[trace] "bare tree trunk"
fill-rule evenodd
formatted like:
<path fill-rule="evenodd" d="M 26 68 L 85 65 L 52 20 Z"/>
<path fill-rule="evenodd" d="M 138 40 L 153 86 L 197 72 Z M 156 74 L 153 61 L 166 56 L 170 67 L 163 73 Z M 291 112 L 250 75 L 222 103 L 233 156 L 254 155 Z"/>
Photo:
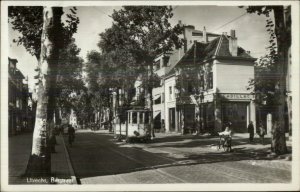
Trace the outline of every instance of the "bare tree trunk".
<path fill-rule="evenodd" d="M 153 107 L 153 95 L 152 93 L 154 80 L 153 77 L 154 76 L 153 73 L 153 62 L 150 62 L 150 79 L 149 86 L 150 84 L 149 91 L 149 95 L 150 99 L 149 97 L 150 103 L 150 124 L 151 138 L 152 140 L 155 136 L 154 129 L 154 125 L 153 112 L 154 114 Z"/>
<path fill-rule="evenodd" d="M 278 98 L 278 102 L 274 116 L 273 130 L 272 139 L 272 151 L 279 155 L 279 154 L 283 154 L 287 152 L 285 133 L 284 109 L 285 101 L 285 76 L 286 72 L 285 71 L 287 63 L 285 61 L 285 49 L 289 49 L 286 46 L 284 22 L 284 10 L 282 6 L 277 6 L 279 7 L 274 8 L 275 26 L 275 32 L 277 37 L 278 55 L 277 68 L 277 72 L 279 76 L 277 82 L 277 87 L 276 91 L 279 96 Z"/>
<path fill-rule="evenodd" d="M 44 7 L 43 15 L 44 19 L 42 36 L 41 41 L 41 53 L 39 65 L 40 73 L 39 79 L 38 96 L 36 116 L 33 137 L 32 150 L 30 158 L 27 166 L 26 175 L 38 177 L 43 176 L 50 176 L 51 172 L 51 154 L 49 148 L 49 137 L 50 125 L 53 119 L 54 110 L 55 106 L 55 99 L 51 93 L 55 82 L 55 73 L 54 69 L 58 59 L 58 51 L 57 42 L 55 42 L 56 38 L 55 36 L 61 36 L 58 32 L 60 28 L 61 20 L 61 16 L 63 12 L 61 7 Z"/>

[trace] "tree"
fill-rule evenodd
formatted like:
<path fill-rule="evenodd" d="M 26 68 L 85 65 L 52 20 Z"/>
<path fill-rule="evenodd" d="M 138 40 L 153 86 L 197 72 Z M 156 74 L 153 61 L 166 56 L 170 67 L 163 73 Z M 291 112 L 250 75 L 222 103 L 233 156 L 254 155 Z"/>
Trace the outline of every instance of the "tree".
<path fill-rule="evenodd" d="M 129 106 L 132 96 L 131 92 L 133 85 L 138 73 L 137 68 L 132 66 L 135 62 L 133 57 L 129 53 L 124 50 L 116 50 L 101 54 L 97 51 L 93 51 L 89 52 L 87 58 L 88 60 L 86 68 L 88 84 L 89 94 L 93 95 L 91 102 L 93 103 L 94 111 L 98 113 L 100 111 L 100 119 L 105 119 L 103 115 L 107 115 L 107 110 L 113 111 L 113 107 L 110 98 L 113 91 L 117 93 L 117 103 L 123 102 L 121 107 Z M 119 90 L 123 90 L 120 94 Z"/>
<path fill-rule="evenodd" d="M 73 95 L 77 94 L 81 94 L 81 90 L 85 89 L 83 80 L 82 79 L 82 75 L 83 59 L 79 56 L 80 50 L 75 43 L 75 39 L 71 38 L 70 42 L 62 48 L 59 54 L 59 60 L 57 74 L 56 91 L 57 105 L 56 109 L 63 109 L 66 111 L 71 111 L 74 107 L 76 97 Z M 60 119 L 57 116 L 56 119 Z"/>
<path fill-rule="evenodd" d="M 263 82 L 263 87 L 255 88 L 264 94 L 264 98 L 268 98 L 268 102 L 271 102 L 274 107 L 273 110 L 273 123 L 272 146 L 272 151 L 278 154 L 283 154 L 287 152 L 286 142 L 285 135 L 285 129 L 284 112 L 286 84 L 285 79 L 286 72 L 287 68 L 287 56 L 288 50 L 291 44 L 291 33 L 289 24 L 285 22 L 285 14 L 283 6 L 250 6 L 245 9 L 249 13 L 256 13 L 259 15 L 263 14 L 268 17 L 266 27 L 270 35 L 270 44 L 269 48 L 270 52 L 268 56 L 264 57 L 260 63 L 262 65 L 261 72 L 263 78 L 257 79 L 259 81 L 254 85 L 262 85 L 261 82 Z M 274 15 L 274 24 L 269 16 L 272 11 Z M 264 62 L 268 59 L 267 66 Z"/>
<path fill-rule="evenodd" d="M 69 41 L 72 34 L 76 32 L 79 20 L 75 15 L 76 8 L 72 8 L 71 12 L 75 14 L 67 14 L 67 21 L 68 25 L 64 25 L 61 21 L 61 17 L 63 13 L 63 7 L 33 7 L 11 6 L 8 11 L 9 17 L 9 22 L 13 25 L 13 29 L 18 31 L 21 35 L 16 41 L 18 45 L 22 44 L 28 52 L 36 57 L 38 61 L 39 71 L 39 83 L 37 93 L 37 107 L 31 155 L 27 167 L 26 174 L 29 176 L 49 176 L 51 169 L 51 154 L 49 150 L 49 132 L 52 124 L 55 105 L 55 88 L 57 72 L 57 68 L 59 56 L 59 50 Z"/>
<path fill-rule="evenodd" d="M 152 90 L 154 85 L 151 80 L 153 79 L 153 63 L 155 58 L 160 54 L 164 54 L 170 51 L 174 48 L 178 48 L 181 44 L 178 36 L 182 31 L 179 25 L 172 27 L 168 20 L 173 17 L 172 7 L 162 6 L 125 6 L 120 10 L 116 11 L 112 14 L 113 24 L 111 28 L 105 31 L 105 33 L 100 34 L 101 40 L 98 46 L 105 52 L 109 52 L 115 50 L 125 50 L 131 53 L 137 64 L 146 69 L 149 69 L 148 85 L 147 91 L 148 91 L 150 103 L 150 111 L 153 111 L 153 107 Z M 151 128 L 152 136 L 154 136 L 153 119 L 151 116 Z"/>

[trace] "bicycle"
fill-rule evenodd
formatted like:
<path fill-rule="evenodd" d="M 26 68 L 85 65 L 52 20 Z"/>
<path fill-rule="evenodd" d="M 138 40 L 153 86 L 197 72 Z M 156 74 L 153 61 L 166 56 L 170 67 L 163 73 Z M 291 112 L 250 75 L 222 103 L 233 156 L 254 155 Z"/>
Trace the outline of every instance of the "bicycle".
<path fill-rule="evenodd" d="M 232 148 L 231 142 L 232 144 L 232 139 L 230 135 L 219 135 L 219 139 L 218 150 L 222 149 L 220 148 L 222 147 L 225 152 L 230 152 L 232 150 L 231 146 Z"/>

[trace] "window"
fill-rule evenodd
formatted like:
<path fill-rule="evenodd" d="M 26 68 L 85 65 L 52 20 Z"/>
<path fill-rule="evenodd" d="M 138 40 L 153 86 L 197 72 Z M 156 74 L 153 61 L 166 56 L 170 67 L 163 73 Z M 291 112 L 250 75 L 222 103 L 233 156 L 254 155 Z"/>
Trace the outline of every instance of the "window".
<path fill-rule="evenodd" d="M 125 114 L 127 115 L 128 119 L 128 123 L 131 123 L 131 118 L 130 113 Z"/>
<path fill-rule="evenodd" d="M 193 93 L 193 86 L 191 81 L 189 81 L 188 84 L 188 93 Z"/>
<path fill-rule="evenodd" d="M 135 124 L 137 123 L 137 112 L 133 112 L 132 115 L 132 123 Z"/>
<path fill-rule="evenodd" d="M 155 62 L 154 65 L 156 70 L 159 70 L 160 68 L 160 60 L 159 60 Z"/>
<path fill-rule="evenodd" d="M 145 124 L 148 124 L 149 122 L 149 112 L 146 112 L 145 115 Z"/>
<path fill-rule="evenodd" d="M 16 107 L 19 108 L 20 106 L 19 99 L 16 99 Z"/>
<path fill-rule="evenodd" d="M 142 125 L 143 121 L 143 114 L 145 113 L 141 112 L 139 114 L 139 123 L 141 123 Z"/>
<path fill-rule="evenodd" d="M 172 86 L 169 86 L 169 100 L 172 100 Z"/>
<path fill-rule="evenodd" d="M 209 84 L 208 88 L 211 89 L 213 88 L 213 72 L 210 72 L 209 75 Z"/>
<path fill-rule="evenodd" d="M 161 95 L 155 95 L 154 98 L 154 104 L 161 104 Z"/>
<path fill-rule="evenodd" d="M 168 66 L 169 61 L 170 57 L 164 57 L 163 60 L 163 66 L 166 67 Z"/>

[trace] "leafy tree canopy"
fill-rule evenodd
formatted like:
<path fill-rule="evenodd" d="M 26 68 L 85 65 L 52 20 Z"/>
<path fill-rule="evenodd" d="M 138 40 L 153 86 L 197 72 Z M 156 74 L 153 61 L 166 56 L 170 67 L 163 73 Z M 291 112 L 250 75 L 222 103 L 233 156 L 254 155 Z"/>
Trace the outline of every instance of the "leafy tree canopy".
<path fill-rule="evenodd" d="M 39 60 L 41 48 L 41 41 L 43 21 L 43 6 L 9 6 L 8 11 L 9 21 L 12 25 L 12 28 L 20 33 L 20 36 L 13 41 L 19 45 L 23 45 L 28 52 Z M 79 19 L 76 15 L 77 7 L 71 7 L 70 12 L 66 16 L 66 20 L 63 24 L 62 22 L 63 32 L 64 35 L 60 38 L 61 45 L 69 44 L 71 39 L 72 35 L 77 32 L 77 26 L 79 23 Z"/>

